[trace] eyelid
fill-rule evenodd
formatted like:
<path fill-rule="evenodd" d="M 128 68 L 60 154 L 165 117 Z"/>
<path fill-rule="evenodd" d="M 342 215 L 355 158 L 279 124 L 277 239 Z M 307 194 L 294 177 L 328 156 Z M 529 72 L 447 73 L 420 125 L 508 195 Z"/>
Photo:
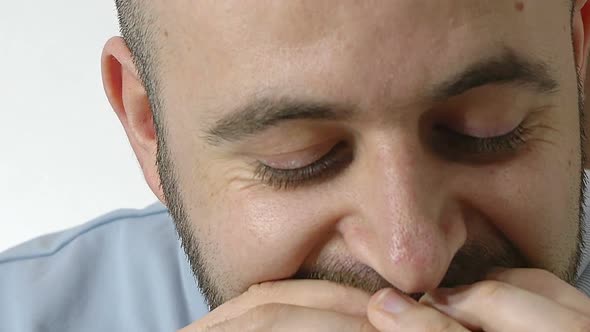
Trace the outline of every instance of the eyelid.
<path fill-rule="evenodd" d="M 506 126 L 502 127 L 501 126 L 482 128 L 477 128 L 476 126 L 468 127 L 470 126 L 465 126 L 460 130 L 457 131 L 465 136 L 469 136 L 476 139 L 488 139 L 495 138 L 507 135 L 515 131 L 520 125 L 520 122 L 514 126 L 510 127 Z"/>
<path fill-rule="evenodd" d="M 477 121 L 470 119 L 464 119 L 449 121 L 442 124 L 447 128 L 459 134 L 477 139 L 485 139 L 499 137 L 507 135 L 516 130 L 524 121 L 523 117 L 518 119 L 507 119 L 499 120 L 481 119 Z"/>
<path fill-rule="evenodd" d="M 435 148 L 446 156 L 453 159 L 468 162 L 488 162 L 497 161 L 513 155 L 528 141 L 529 129 L 525 120 L 513 130 L 503 135 L 484 138 L 479 138 L 456 132 L 454 130 L 444 127 L 438 128 L 437 132 L 444 136 L 437 136 L 440 138 L 435 140 Z"/>
<path fill-rule="evenodd" d="M 354 157 L 351 146 L 343 140 L 336 144 L 325 154 L 322 157 L 303 167 L 294 169 L 280 169 L 274 168 L 259 162 L 254 173 L 262 182 L 277 189 L 293 189 L 297 187 L 323 181 L 337 175 L 351 163 Z"/>
<path fill-rule="evenodd" d="M 324 142 L 295 151 L 272 155 L 260 156 L 262 155 L 255 156 L 256 159 L 267 166 L 277 169 L 283 169 L 285 170 L 302 168 L 320 159 L 330 151 L 338 142 L 332 140 Z"/>

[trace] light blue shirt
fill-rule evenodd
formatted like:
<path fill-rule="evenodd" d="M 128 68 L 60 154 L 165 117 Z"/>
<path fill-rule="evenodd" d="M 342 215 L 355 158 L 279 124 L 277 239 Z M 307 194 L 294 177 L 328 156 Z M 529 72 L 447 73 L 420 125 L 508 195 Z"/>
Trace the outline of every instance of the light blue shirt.
<path fill-rule="evenodd" d="M 156 203 L 142 210 L 126 209 L 115 211 L 72 229 L 38 238 L 0 254 L 0 332 L 61 331 L 91 332 L 120 331 L 174 331 L 188 325 L 207 313 L 207 307 L 194 279 L 167 210 L 163 205 Z M 583 267 L 579 271 L 578 288 L 589 294 L 590 286 L 590 269 L 586 269 L 590 256 L 585 254 Z"/>
<path fill-rule="evenodd" d="M 165 207 L 158 203 L 141 210 L 125 209 L 112 212 L 73 229 L 41 237 L 33 240 L 0 254 L 0 332 L 55 331 L 97 332 L 116 331 L 175 331 L 190 324 L 208 312 L 207 307 L 194 279 L 170 217 Z"/>

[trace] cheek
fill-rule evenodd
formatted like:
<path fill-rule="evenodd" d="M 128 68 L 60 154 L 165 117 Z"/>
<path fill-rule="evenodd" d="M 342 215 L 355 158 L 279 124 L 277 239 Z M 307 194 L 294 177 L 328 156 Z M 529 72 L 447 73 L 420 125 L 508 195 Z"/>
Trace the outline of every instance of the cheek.
<path fill-rule="evenodd" d="M 469 188 L 472 203 L 489 218 L 496 228 L 506 236 L 524 255 L 533 265 L 555 271 L 563 269 L 575 247 L 578 230 L 579 186 L 579 151 L 565 144 L 546 145 L 540 150 L 530 151 L 526 157 L 493 171 L 475 170 L 466 173 L 468 177 L 475 180 L 463 188 Z"/>
<path fill-rule="evenodd" d="M 335 212 L 339 208 L 329 201 L 329 196 L 321 190 L 316 190 L 289 192 L 277 192 L 259 184 L 257 180 L 251 180 L 251 169 L 236 167 L 231 163 L 226 163 L 219 160 L 215 163 L 207 162 L 205 155 L 211 159 L 211 155 L 192 153 L 177 160 L 176 168 L 181 186 L 184 205 L 203 256 L 208 274 L 221 286 L 226 298 L 238 295 L 246 290 L 250 285 L 264 281 L 288 278 L 296 272 L 327 229 L 327 220 L 336 220 Z"/>
<path fill-rule="evenodd" d="M 235 274 L 223 277 L 234 287 L 236 292 L 245 291 L 250 285 L 268 280 L 286 279 L 296 273 L 305 259 L 317 244 L 329 225 L 325 220 L 336 219 L 333 212 L 336 207 L 325 208 L 331 204 L 319 201 L 321 193 L 306 193 L 305 195 L 292 193 L 274 192 L 267 188 L 259 187 L 244 191 L 226 191 L 210 202 L 214 208 L 209 214 L 207 221 L 211 239 L 217 243 L 216 252 L 212 252 L 214 261 L 218 266 L 223 265 L 221 271 L 240 271 L 239 275 Z"/>

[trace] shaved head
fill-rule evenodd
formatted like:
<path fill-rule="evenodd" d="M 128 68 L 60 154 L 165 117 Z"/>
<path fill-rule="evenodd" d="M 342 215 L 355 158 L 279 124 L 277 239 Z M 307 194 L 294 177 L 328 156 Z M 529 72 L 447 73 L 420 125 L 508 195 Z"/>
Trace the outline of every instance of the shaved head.
<path fill-rule="evenodd" d="M 372 292 L 389 285 L 409 294 L 419 294 L 431 289 L 478 281 L 494 266 L 544 268 L 573 284 L 580 256 L 580 219 L 583 184 L 580 117 L 581 87 L 576 80 L 575 53 L 570 0 L 426 1 L 286 0 L 162 1 L 116 0 L 121 30 L 141 81 L 129 79 L 145 88 L 151 109 L 147 109 L 143 90 L 125 105 L 143 122 L 131 129 L 141 128 L 152 111 L 157 137 L 157 153 L 154 160 L 153 140 L 141 136 L 140 158 L 150 186 L 167 205 L 200 286 L 212 309 L 246 291 L 250 286 L 266 281 L 300 278 L 330 280 Z"/>
<path fill-rule="evenodd" d="M 157 30 L 157 18 L 154 17 L 149 7 L 149 3 L 136 0 L 115 0 L 120 28 L 120 32 L 131 52 L 133 56 L 134 63 L 148 95 L 154 116 L 154 120 L 157 127 L 161 125 L 160 111 L 162 104 L 159 99 L 157 54 L 153 51 L 157 49 L 157 42 L 156 38 Z M 570 10 L 573 16 L 575 0 L 566 0 L 563 2 L 570 6 Z"/>
<path fill-rule="evenodd" d="M 155 35 L 157 31 L 156 20 L 148 6 L 147 2 L 135 0 L 115 0 L 120 28 L 120 32 L 132 54 L 137 73 L 142 81 L 148 95 L 153 112 L 156 125 L 160 124 L 158 115 L 161 104 L 158 97 L 158 62 L 156 59 L 157 55 L 155 51 L 157 47 Z"/>

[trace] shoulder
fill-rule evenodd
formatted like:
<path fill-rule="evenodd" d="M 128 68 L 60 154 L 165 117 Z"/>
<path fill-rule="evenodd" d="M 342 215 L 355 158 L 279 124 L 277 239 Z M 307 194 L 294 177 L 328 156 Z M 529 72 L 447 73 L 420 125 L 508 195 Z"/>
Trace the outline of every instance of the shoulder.
<path fill-rule="evenodd" d="M 42 236 L 19 245 L 0 254 L 0 266 L 4 267 L 12 262 L 21 263 L 31 260 L 41 261 L 45 258 L 51 259 L 80 246 L 88 246 L 98 238 L 108 236 L 107 242 L 117 242 L 112 236 L 113 232 L 120 233 L 126 230 L 143 231 L 153 228 L 169 229 L 173 226 L 165 207 L 158 202 L 143 209 L 121 209 L 113 211 L 74 228 Z"/>
<path fill-rule="evenodd" d="M 165 207 L 157 202 L 143 209 L 120 209 L 104 215 L 75 228 L 34 239 L 0 254 L 0 309 L 0 330 L 21 331 L 34 331 L 57 330 L 63 331 L 136 330 L 174 330 L 186 325 L 205 313 L 206 309 L 176 235 L 173 223 Z"/>

